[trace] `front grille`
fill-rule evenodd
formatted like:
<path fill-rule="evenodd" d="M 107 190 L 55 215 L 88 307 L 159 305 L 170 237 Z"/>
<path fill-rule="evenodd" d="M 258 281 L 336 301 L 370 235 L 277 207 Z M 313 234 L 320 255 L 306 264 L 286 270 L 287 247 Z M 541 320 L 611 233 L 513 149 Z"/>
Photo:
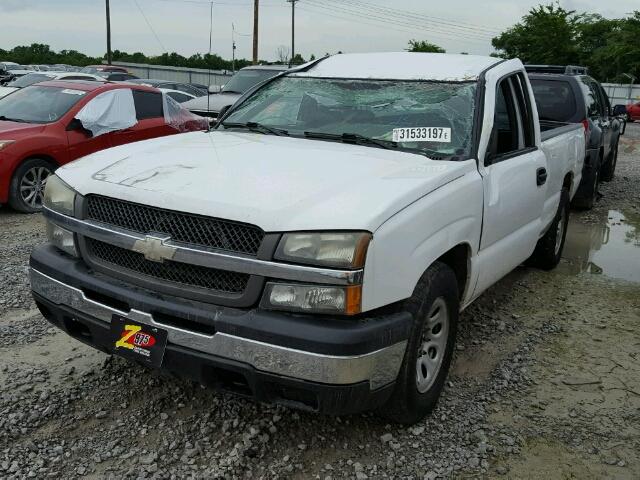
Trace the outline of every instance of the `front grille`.
<path fill-rule="evenodd" d="M 91 195 L 87 197 L 87 206 L 86 215 L 88 219 L 130 230 L 143 234 L 156 233 L 167 234 L 174 241 L 256 256 L 264 237 L 264 232 L 257 226 L 186 213 L 173 211 L 100 196 Z"/>
<path fill-rule="evenodd" d="M 196 287 L 228 294 L 236 294 L 243 293 L 249 280 L 249 275 L 171 261 L 160 263 L 147 260 L 144 255 L 87 237 L 86 242 L 89 255 L 94 259 L 109 266 L 116 266 L 131 273 L 145 276 L 182 286 Z"/>

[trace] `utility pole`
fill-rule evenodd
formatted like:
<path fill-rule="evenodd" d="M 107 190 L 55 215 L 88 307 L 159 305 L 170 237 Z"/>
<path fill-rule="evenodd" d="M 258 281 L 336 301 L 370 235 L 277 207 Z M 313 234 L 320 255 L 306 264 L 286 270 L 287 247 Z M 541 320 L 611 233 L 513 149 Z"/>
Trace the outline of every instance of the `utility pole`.
<path fill-rule="evenodd" d="M 254 65 L 258 63 L 258 45 L 259 23 L 259 0 L 254 0 L 254 17 L 253 40 L 253 63 Z"/>
<path fill-rule="evenodd" d="M 295 56 L 295 5 L 298 0 L 287 0 L 290 4 L 291 2 L 292 10 L 292 15 L 291 19 L 292 23 L 291 30 L 291 50 L 290 65 L 292 64 Z"/>
<path fill-rule="evenodd" d="M 235 53 L 236 49 L 235 34 L 235 27 L 233 22 L 232 24 L 232 70 L 235 74 Z"/>
<path fill-rule="evenodd" d="M 107 62 L 110 66 L 112 62 L 111 41 L 111 37 L 110 14 L 110 7 L 109 0 L 106 0 L 106 21 L 107 43 Z"/>

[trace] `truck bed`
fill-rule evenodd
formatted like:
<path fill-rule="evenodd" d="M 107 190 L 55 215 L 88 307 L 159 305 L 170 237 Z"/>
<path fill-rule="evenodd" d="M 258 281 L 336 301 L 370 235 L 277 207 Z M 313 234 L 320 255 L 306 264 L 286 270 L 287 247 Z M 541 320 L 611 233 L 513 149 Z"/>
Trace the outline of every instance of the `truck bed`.
<path fill-rule="evenodd" d="M 541 138 L 542 142 L 546 141 L 563 134 L 584 127 L 578 123 L 562 122 L 546 120 L 540 120 Z"/>

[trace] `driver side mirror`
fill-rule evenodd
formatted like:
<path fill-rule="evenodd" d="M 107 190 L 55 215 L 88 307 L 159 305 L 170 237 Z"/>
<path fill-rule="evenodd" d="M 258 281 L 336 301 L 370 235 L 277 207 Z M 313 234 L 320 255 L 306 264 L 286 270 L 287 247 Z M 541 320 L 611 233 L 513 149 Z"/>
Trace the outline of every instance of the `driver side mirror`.
<path fill-rule="evenodd" d="M 208 88 L 209 95 L 210 94 L 216 94 L 221 92 L 222 90 L 222 86 L 218 85 L 210 85 Z"/>
<path fill-rule="evenodd" d="M 84 128 L 84 127 L 81 122 L 81 121 L 76 118 L 73 118 L 66 128 L 66 131 L 77 131 L 83 133 L 87 136 L 91 138 L 93 135 L 91 131 Z"/>
<path fill-rule="evenodd" d="M 619 104 L 614 106 L 613 111 L 613 116 L 626 116 L 627 112 L 627 109 L 625 105 Z"/>

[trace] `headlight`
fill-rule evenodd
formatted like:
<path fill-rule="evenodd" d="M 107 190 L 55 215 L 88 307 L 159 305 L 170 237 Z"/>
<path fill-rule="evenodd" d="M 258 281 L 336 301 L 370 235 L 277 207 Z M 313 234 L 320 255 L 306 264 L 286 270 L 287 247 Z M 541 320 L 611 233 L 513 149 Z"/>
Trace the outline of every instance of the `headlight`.
<path fill-rule="evenodd" d="M 342 315 L 353 315 L 361 312 L 361 297 L 362 289 L 360 285 L 347 287 L 312 285 L 268 283 L 260 305 L 264 309 L 293 311 L 313 313 L 332 313 Z"/>
<path fill-rule="evenodd" d="M 311 232 L 307 233 L 295 233 L 285 234 L 280 242 L 275 254 L 276 259 L 290 262 L 338 268 L 362 268 L 364 265 L 368 246 L 371 239 L 371 234 L 367 232 L 338 232 L 316 233 Z"/>
<path fill-rule="evenodd" d="M 52 175 L 47 178 L 45 190 L 44 202 L 44 206 L 56 212 L 72 216 L 74 215 L 74 208 L 76 192 L 66 184 L 56 175 Z"/>
<path fill-rule="evenodd" d="M 68 254 L 76 257 L 78 256 L 73 232 L 67 230 L 49 221 L 48 220 L 46 226 L 48 241 L 58 248 Z"/>
<path fill-rule="evenodd" d="M 15 142 L 15 140 L 0 140 L 0 150 L 4 149 L 7 146 Z"/>

